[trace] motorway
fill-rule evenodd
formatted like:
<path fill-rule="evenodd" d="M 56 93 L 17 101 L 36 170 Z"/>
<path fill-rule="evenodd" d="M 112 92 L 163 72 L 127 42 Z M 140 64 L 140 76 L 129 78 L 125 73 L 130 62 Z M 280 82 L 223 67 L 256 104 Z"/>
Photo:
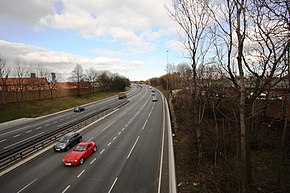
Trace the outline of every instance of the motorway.
<path fill-rule="evenodd" d="M 92 192 L 99 193 L 155 193 L 168 192 L 168 158 L 167 154 L 164 150 L 168 148 L 165 136 L 166 130 L 164 118 L 165 114 L 163 100 L 161 94 L 156 91 L 157 102 L 152 102 L 151 91 L 148 86 L 137 89 L 132 89 L 134 93 L 127 104 L 116 110 L 110 114 L 87 126 L 79 131 L 83 137 L 83 141 L 87 140 L 91 140 L 97 143 L 98 147 L 98 151 L 93 154 L 85 161 L 83 165 L 76 167 L 67 167 L 63 165 L 62 160 L 66 153 L 56 153 L 51 148 L 47 151 L 34 159 L 9 173 L 0 177 L 0 188 L 1 192 L 10 193 L 53 193 L 88 193 Z M 8 139 L 16 135 L 19 131 L 29 134 L 33 132 L 27 132 L 28 130 L 39 130 L 36 123 L 31 123 L 34 129 L 27 126 L 27 130 L 22 127 L 15 128 L 17 132 L 4 130 L 0 137 L 7 137 L 7 140 L 0 142 L 1 148 L 7 147 L 7 144 L 3 145 Z M 61 119 L 49 115 L 51 119 L 47 124 Z M 101 103 L 113 103 L 110 100 Z M 92 104 L 92 108 L 100 103 Z M 55 122 L 55 126 L 62 123 Z"/>
<path fill-rule="evenodd" d="M 50 115 L 51 116 L 45 116 L 28 123 L 20 125 L 10 128 L 6 128 L 0 129 L 0 153 L 12 149 L 21 143 L 25 143 L 25 142 L 37 137 L 48 133 L 58 129 L 67 125 L 83 118 L 97 111 L 101 111 L 116 105 L 127 99 L 119 100 L 117 96 L 115 96 L 105 100 L 94 102 L 84 106 L 86 110 L 82 112 L 78 113 L 75 112 L 71 109 Z M 128 98 L 140 92 L 140 88 L 133 87 L 128 94 Z"/>

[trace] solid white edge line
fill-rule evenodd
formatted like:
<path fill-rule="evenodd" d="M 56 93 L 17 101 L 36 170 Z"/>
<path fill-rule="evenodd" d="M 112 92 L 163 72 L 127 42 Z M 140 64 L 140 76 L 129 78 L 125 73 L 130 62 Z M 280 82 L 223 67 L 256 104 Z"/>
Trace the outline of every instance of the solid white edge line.
<path fill-rule="evenodd" d="M 165 112 L 164 99 L 162 94 L 161 97 L 162 95 L 163 107 L 163 126 L 162 141 L 161 154 L 160 163 L 159 176 L 158 189 L 158 193 L 162 192 L 161 191 L 161 187 L 162 173 L 163 161 L 164 147 L 164 143 L 165 127 Z"/>
<path fill-rule="evenodd" d="M 116 182 L 117 182 L 118 178 L 116 178 L 113 183 L 108 192 L 108 193 L 112 193 L 111 192 L 114 187 Z"/>
<path fill-rule="evenodd" d="M 39 179 L 37 178 L 35 179 L 28 184 L 17 192 L 18 193 L 22 192 L 24 190 L 32 184 L 37 180 Z"/>

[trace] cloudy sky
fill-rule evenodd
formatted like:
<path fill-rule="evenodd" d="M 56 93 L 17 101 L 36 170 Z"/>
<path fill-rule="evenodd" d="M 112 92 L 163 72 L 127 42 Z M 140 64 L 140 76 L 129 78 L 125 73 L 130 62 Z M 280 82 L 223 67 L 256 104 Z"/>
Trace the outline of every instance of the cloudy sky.
<path fill-rule="evenodd" d="M 169 63 L 177 64 L 186 61 L 178 43 L 177 28 L 175 23 L 171 21 L 166 12 L 164 5 L 171 5 L 171 0 L 24 0 L 0 1 L 0 55 L 8 60 L 8 64 L 12 64 L 17 60 L 25 64 L 35 64 L 43 66 L 48 69 L 62 74 L 63 79 L 68 77 L 76 64 L 81 64 L 84 70 L 91 67 L 101 71 L 106 70 L 126 76 L 131 80 L 144 80 L 154 77 L 158 77 L 166 73 L 165 68 L 167 61 L 167 49 Z"/>

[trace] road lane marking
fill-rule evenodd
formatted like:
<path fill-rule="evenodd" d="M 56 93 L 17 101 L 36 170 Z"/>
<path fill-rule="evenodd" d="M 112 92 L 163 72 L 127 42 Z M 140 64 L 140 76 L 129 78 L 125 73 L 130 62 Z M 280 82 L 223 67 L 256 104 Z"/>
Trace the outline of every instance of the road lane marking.
<path fill-rule="evenodd" d="M 0 143 L 6 141 L 8 139 L 2 139 L 4 140 L 0 140 Z"/>
<path fill-rule="evenodd" d="M 113 141 L 116 140 L 117 137 L 115 137 L 114 136 Z"/>
<path fill-rule="evenodd" d="M 84 170 L 76 177 L 78 178 L 86 171 Z"/>
<path fill-rule="evenodd" d="M 138 136 L 132 148 L 127 157 L 127 160 L 129 158 L 131 154 L 137 143 L 140 137 L 141 136 Z"/>
<path fill-rule="evenodd" d="M 111 142 L 108 142 L 110 143 L 106 146 L 110 146 L 111 144 Z"/>
<path fill-rule="evenodd" d="M 111 193 L 112 190 L 115 185 L 116 181 L 117 183 L 118 178 L 116 178 L 113 183 L 111 187 L 108 192 L 109 193 Z"/>
<path fill-rule="evenodd" d="M 148 119 L 151 115 L 152 111 L 152 109 L 148 115 Z"/>
<path fill-rule="evenodd" d="M 96 159 L 95 157 L 90 163 L 91 164 L 93 164 Z"/>
<path fill-rule="evenodd" d="M 29 133 L 33 131 L 31 130 L 27 131 L 24 133 Z"/>
<path fill-rule="evenodd" d="M 144 124 L 142 128 L 143 131 L 148 121 L 148 119 L 147 119 Z"/>
<path fill-rule="evenodd" d="M 117 134 L 120 135 L 122 133 L 120 132 Z"/>
<path fill-rule="evenodd" d="M 44 126 L 49 126 L 51 124 L 49 123 Z"/>
<path fill-rule="evenodd" d="M 64 190 L 64 191 L 61 192 L 64 193 L 70 188 L 70 185 L 68 185 Z"/>
<path fill-rule="evenodd" d="M 61 127 L 69 123 L 64 123 L 59 125 L 56 127 Z"/>
<path fill-rule="evenodd" d="M 38 130 L 42 128 L 43 127 L 37 127 L 36 130 Z"/>
<path fill-rule="evenodd" d="M 101 154 L 106 150 L 104 149 L 99 153 Z"/>
<path fill-rule="evenodd" d="M 17 192 L 18 193 L 19 193 L 26 189 L 27 188 L 37 180 L 39 179 L 37 178 L 35 179 L 24 187 Z"/>
<path fill-rule="evenodd" d="M 20 136 L 22 134 L 18 134 L 12 137 L 14 137 L 15 138 Z"/>
<path fill-rule="evenodd" d="M 27 126 L 17 129 L 7 132 L 0 134 L 0 136 L 1 136 L 11 133 L 16 132 L 20 130 L 23 130 L 29 127 L 30 126 Z"/>
<path fill-rule="evenodd" d="M 42 132 L 40 133 L 35 135 L 20 141 L 18 141 L 18 142 L 5 147 L 2 149 L 6 149 L 17 144 L 22 142 L 25 141 L 29 140 L 29 139 L 42 134 L 46 132 Z"/>

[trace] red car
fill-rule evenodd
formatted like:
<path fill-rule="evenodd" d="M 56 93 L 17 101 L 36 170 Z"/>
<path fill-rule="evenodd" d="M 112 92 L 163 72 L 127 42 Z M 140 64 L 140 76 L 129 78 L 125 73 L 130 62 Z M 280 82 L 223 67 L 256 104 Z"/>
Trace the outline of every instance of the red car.
<path fill-rule="evenodd" d="M 88 142 L 82 142 L 78 144 L 77 145 L 77 146 L 64 157 L 63 161 L 64 165 L 69 166 L 77 166 L 83 164 L 84 160 L 88 157 L 94 152 L 97 151 L 97 145 L 96 143 L 91 141 L 86 141 Z"/>

